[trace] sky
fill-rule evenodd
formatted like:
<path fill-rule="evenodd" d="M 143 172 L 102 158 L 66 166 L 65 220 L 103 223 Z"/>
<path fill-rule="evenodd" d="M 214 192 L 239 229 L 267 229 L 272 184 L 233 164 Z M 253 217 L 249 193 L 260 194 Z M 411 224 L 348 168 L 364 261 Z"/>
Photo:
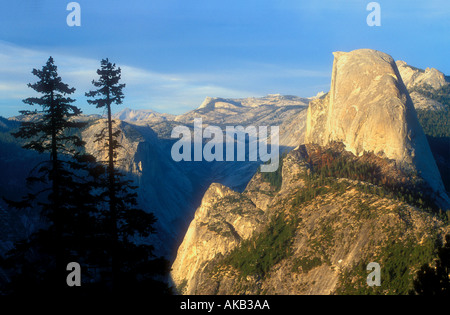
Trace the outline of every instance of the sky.
<path fill-rule="evenodd" d="M 162 113 L 181 114 L 198 107 L 207 96 L 230 98 L 258 97 L 276 93 L 309 97 L 329 89 L 333 57 L 332 52 L 368 48 L 379 50 L 418 68 L 435 67 L 449 76 L 450 72 L 450 0 L 379 0 L 381 26 L 368 26 L 367 21 L 369 0 L 130 0 L 79 0 L 81 26 L 69 27 L 66 22 L 68 0 L 0 0 L 0 116 L 7 117 L 18 115 L 19 110 L 30 109 L 21 100 L 36 94 L 26 84 L 38 81 L 31 73 L 33 68 L 41 69 L 49 56 L 53 57 L 63 81 L 76 89 L 72 97 L 85 114 L 103 114 L 94 106 L 88 105 L 84 94 L 91 89 L 101 59 L 108 58 L 122 69 L 122 82 L 126 84 L 124 104 L 113 107 L 115 113 L 127 107 L 134 109 L 151 109 Z"/>

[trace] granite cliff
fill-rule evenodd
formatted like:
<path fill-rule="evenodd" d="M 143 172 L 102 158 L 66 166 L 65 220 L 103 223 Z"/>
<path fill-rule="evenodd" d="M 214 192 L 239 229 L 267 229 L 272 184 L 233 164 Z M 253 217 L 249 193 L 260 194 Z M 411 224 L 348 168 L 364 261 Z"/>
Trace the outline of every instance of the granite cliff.
<path fill-rule="evenodd" d="M 349 52 L 336 52 L 333 67 L 330 91 L 325 98 L 311 102 L 308 111 L 305 142 L 325 145 L 333 141 L 343 142 L 347 150 L 359 156 L 365 152 L 373 152 L 379 156 L 395 160 L 402 169 L 417 172 L 430 186 L 436 193 L 443 208 L 448 206 L 450 201 L 446 193 L 436 164 L 421 126 L 418 121 L 416 112 L 413 103 L 393 58 L 386 54 L 375 50 L 362 49 Z"/>

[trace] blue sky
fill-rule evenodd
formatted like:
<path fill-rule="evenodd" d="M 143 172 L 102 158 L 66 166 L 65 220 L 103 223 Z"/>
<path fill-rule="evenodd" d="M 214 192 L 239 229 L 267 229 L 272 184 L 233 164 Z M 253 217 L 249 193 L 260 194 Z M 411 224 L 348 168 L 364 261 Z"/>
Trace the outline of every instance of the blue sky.
<path fill-rule="evenodd" d="M 63 81 L 76 88 L 77 105 L 87 114 L 102 113 L 85 102 L 84 93 L 90 89 L 101 59 L 107 57 L 122 68 L 123 80 L 126 84 L 124 104 L 116 107 L 115 112 L 127 107 L 138 109 L 151 109 L 161 112 L 180 114 L 198 107 L 206 96 L 236 97 L 262 96 L 273 93 L 289 94 L 308 97 L 329 89 L 333 51 L 349 51 L 360 48 L 370 48 L 380 50 L 419 68 L 434 67 L 450 75 L 450 2 L 446 0 L 411 1 L 403 0 L 381 0 L 381 27 L 369 27 L 366 22 L 368 0 L 231 0 L 225 1 L 207 0 L 78 0 L 81 7 L 81 27 L 69 27 L 66 23 L 68 0 L 0 0 L 0 116 L 10 117 L 29 106 L 20 101 L 34 94 L 25 84 L 37 81 L 31 74 L 32 68 L 41 68 L 51 54 L 54 58 Z"/>

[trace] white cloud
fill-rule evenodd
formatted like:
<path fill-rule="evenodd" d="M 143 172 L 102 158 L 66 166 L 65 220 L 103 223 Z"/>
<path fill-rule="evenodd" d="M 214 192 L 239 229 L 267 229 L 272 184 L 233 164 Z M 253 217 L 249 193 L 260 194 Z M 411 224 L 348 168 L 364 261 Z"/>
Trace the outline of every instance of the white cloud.
<path fill-rule="evenodd" d="M 99 76 L 96 73 L 101 61 L 92 59 L 60 54 L 52 54 L 48 52 L 28 49 L 16 46 L 0 41 L 0 99 L 4 105 L 7 101 L 17 104 L 18 110 L 23 108 L 22 99 L 30 96 L 33 92 L 26 84 L 35 82 L 36 78 L 31 74 L 32 68 L 41 68 L 45 63 L 50 55 L 54 58 L 58 71 L 64 82 L 77 89 L 73 97 L 85 103 L 84 93 L 94 88 L 90 83 Z M 245 91 L 217 86 L 196 80 L 196 75 L 189 74 L 185 75 L 160 73 L 125 65 L 119 65 L 122 70 L 122 81 L 126 83 L 125 98 L 125 106 L 137 108 L 154 108 L 172 113 L 179 113 L 198 107 L 205 97 L 211 95 L 223 95 L 233 97 L 250 93 Z M 77 104 L 86 112 L 92 112 L 96 110 L 83 104 Z M 4 115 L 1 106 L 0 115 Z M 200 79 L 206 76 L 198 75 Z"/>
<path fill-rule="evenodd" d="M 264 95 L 268 93 L 278 93 L 278 88 L 283 86 L 283 80 L 329 77 L 330 73 L 268 64 L 247 63 L 243 66 L 235 65 L 235 67 L 218 72 L 166 73 L 161 73 L 127 65 L 119 65 L 122 70 L 122 81 L 126 84 L 124 104 L 116 110 L 126 107 L 141 109 L 152 109 L 169 113 L 179 114 L 198 107 L 206 96 L 236 98 Z M 52 53 L 42 50 L 34 50 L 16 46 L 9 43 L 0 41 L 0 115 L 9 116 L 16 114 L 18 110 L 24 109 L 24 105 L 21 100 L 32 95 L 34 91 L 27 87 L 27 83 L 35 82 L 36 78 L 31 74 L 32 68 L 41 68 L 45 63 L 50 55 L 54 58 L 58 71 L 64 82 L 77 89 L 73 97 L 77 100 L 77 105 L 86 113 L 98 113 L 97 109 L 87 104 L 84 93 L 94 88 L 90 82 L 98 77 L 96 71 L 100 65 L 100 60 L 85 58 L 69 55 Z M 278 86 L 267 86 L 274 81 L 279 82 Z M 17 110 L 13 114 L 10 108 L 17 105 Z"/>

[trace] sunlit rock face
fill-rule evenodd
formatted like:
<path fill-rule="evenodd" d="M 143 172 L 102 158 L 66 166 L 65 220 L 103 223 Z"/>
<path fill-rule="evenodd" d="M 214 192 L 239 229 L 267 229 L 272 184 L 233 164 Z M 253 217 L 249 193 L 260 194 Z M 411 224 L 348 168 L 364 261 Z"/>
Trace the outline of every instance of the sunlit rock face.
<path fill-rule="evenodd" d="M 395 160 L 400 167 L 418 172 L 428 183 L 434 191 L 439 192 L 443 199 L 448 200 L 444 190 L 441 178 L 424 133 L 418 121 L 412 100 L 404 84 L 396 64 L 392 57 L 382 52 L 366 49 L 362 49 L 349 52 L 335 52 L 330 91 L 325 98 L 312 101 L 308 109 L 305 142 L 325 145 L 333 141 L 343 142 L 347 150 L 359 156 L 365 152 L 372 152 L 380 156 Z"/>

